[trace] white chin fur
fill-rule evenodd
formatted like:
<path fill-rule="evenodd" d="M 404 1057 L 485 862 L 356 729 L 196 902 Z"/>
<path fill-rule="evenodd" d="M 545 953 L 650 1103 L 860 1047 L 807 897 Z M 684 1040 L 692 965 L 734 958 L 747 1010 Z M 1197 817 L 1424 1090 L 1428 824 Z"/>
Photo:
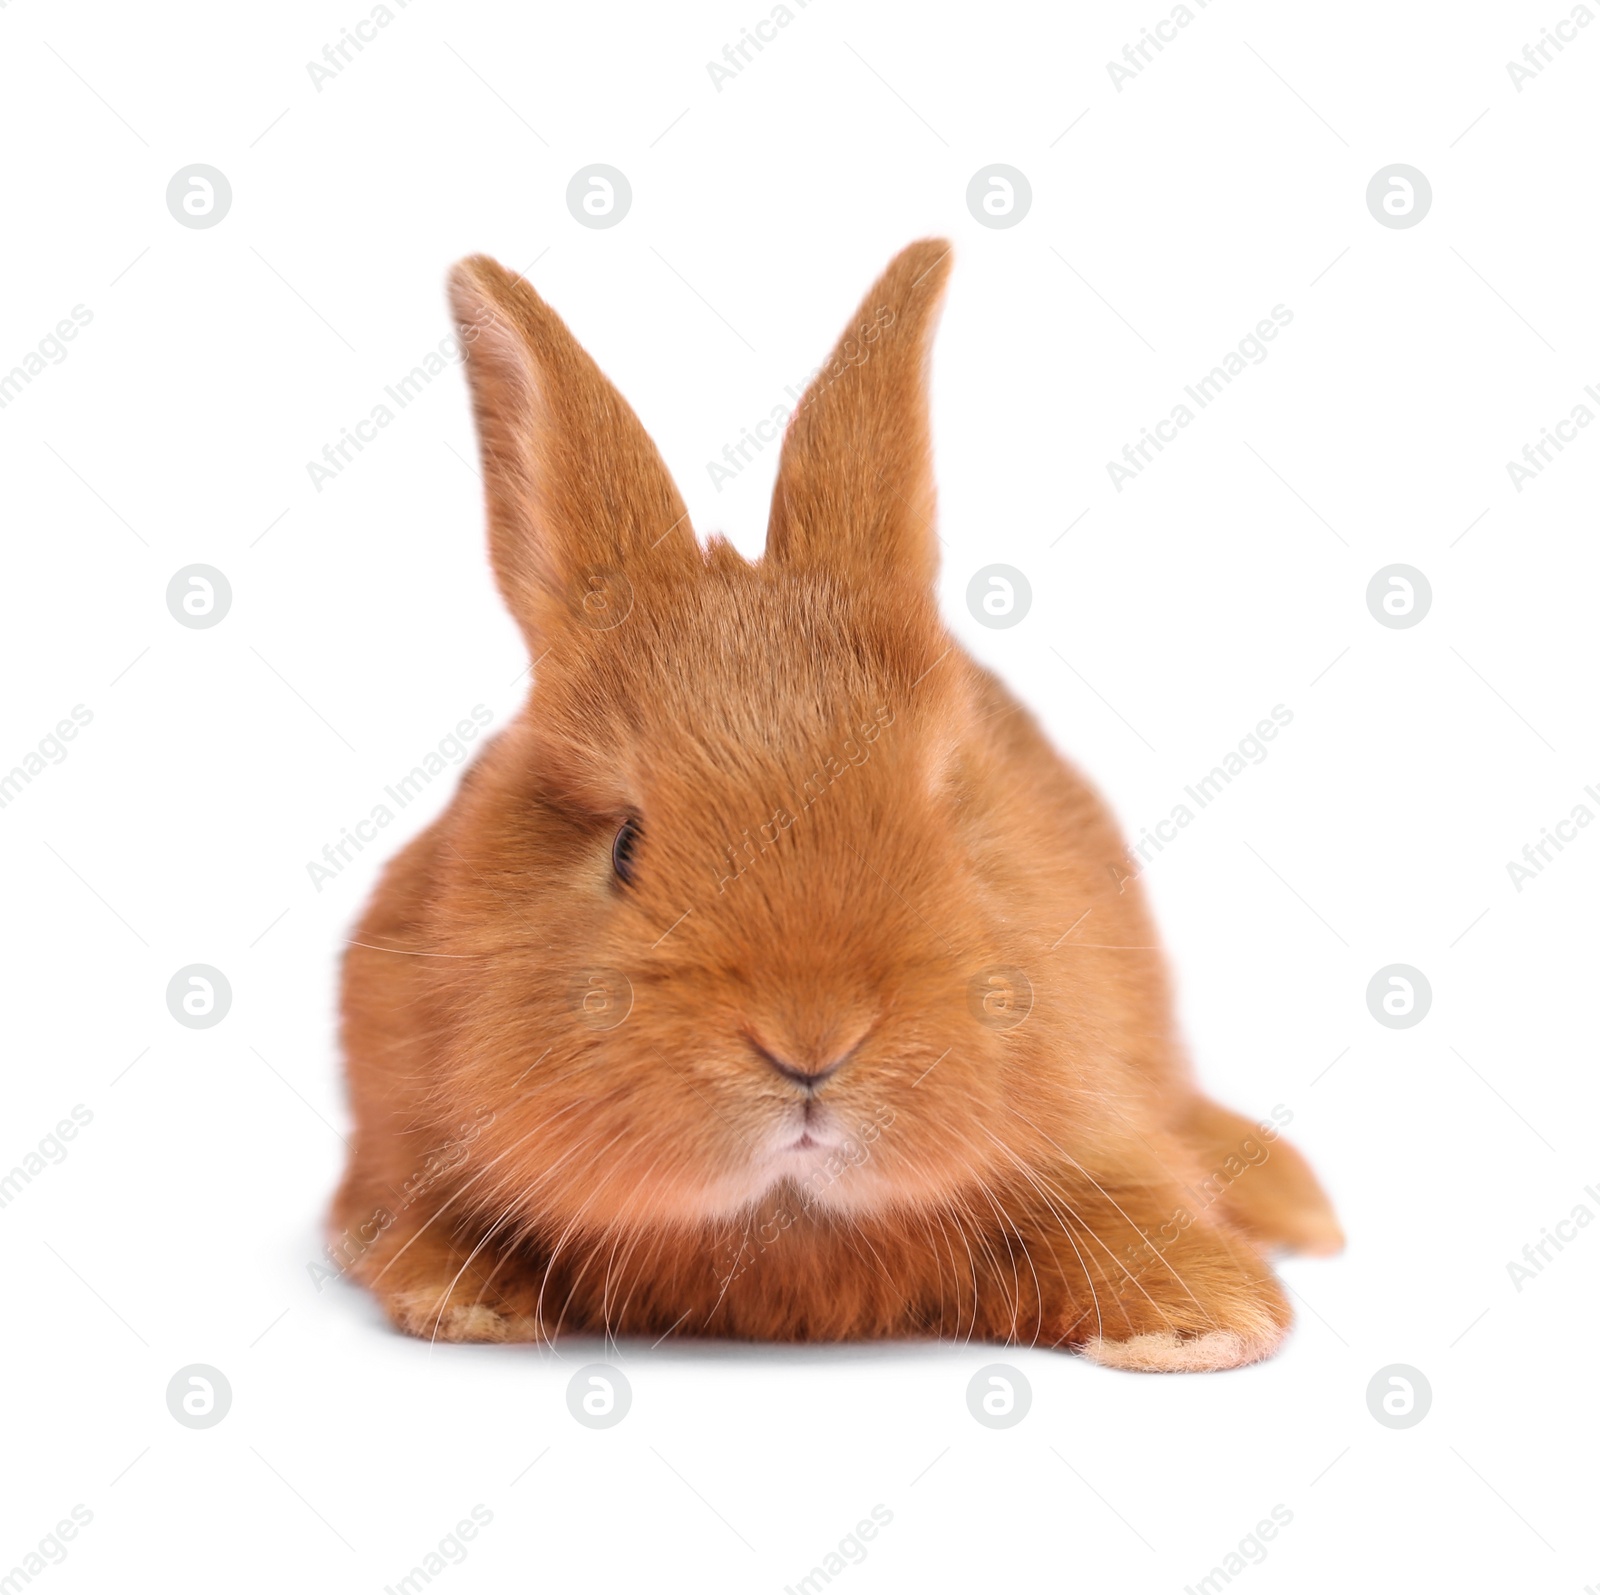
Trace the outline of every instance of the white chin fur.
<path fill-rule="evenodd" d="M 797 1105 L 775 1122 L 739 1173 L 731 1173 L 706 1192 L 706 1218 L 734 1220 L 773 1196 L 795 1218 L 808 1211 L 866 1212 L 882 1204 L 883 1186 L 871 1169 L 873 1148 L 868 1141 L 840 1129 L 839 1117 L 817 1104 L 808 1114 Z"/>

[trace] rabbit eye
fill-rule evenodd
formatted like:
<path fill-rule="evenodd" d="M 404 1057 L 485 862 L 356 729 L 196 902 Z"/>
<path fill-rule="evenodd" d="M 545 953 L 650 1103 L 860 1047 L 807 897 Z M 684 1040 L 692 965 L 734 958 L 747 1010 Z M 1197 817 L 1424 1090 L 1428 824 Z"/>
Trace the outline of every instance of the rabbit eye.
<path fill-rule="evenodd" d="M 640 825 L 635 819 L 629 818 L 622 825 L 616 834 L 612 848 L 612 863 L 617 878 L 625 884 L 631 884 L 634 878 L 634 855 L 640 835 Z"/>

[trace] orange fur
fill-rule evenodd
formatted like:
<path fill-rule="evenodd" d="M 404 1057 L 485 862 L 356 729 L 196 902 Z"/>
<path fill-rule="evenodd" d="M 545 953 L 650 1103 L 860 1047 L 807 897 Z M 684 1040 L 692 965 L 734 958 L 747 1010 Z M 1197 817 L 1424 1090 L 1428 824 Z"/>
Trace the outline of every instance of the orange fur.
<path fill-rule="evenodd" d="M 1332 1249 L 1338 1226 L 1308 1167 L 1285 1145 L 1202 1208 L 1190 1194 L 1252 1127 L 1198 1096 L 1174 1033 L 1164 963 L 1114 821 L 1001 684 L 957 647 L 938 615 L 924 366 L 950 251 L 932 240 L 904 250 L 871 292 L 791 422 L 780 461 L 766 556 L 752 565 L 721 541 L 701 549 L 673 483 L 633 413 L 528 283 L 479 256 L 451 276 L 483 449 L 492 565 L 537 663 L 526 708 L 483 752 L 445 814 L 391 863 L 346 956 L 343 1030 L 356 1135 L 331 1222 L 338 1251 L 403 1330 L 450 1340 L 543 1339 L 564 1331 L 803 1340 L 943 1336 L 1076 1347 L 1115 1367 L 1226 1367 L 1269 1354 L 1292 1315 L 1261 1253 L 1270 1244 Z M 642 826 L 628 885 L 613 876 L 611 841 L 630 815 Z M 987 984 L 993 970 L 1012 971 L 1013 1010 Z"/>

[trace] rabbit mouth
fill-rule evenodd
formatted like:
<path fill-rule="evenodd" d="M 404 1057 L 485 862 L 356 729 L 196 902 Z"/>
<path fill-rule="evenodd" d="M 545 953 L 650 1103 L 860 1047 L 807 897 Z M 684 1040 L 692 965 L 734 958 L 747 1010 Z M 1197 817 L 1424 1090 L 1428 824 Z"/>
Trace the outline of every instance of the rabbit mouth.
<path fill-rule="evenodd" d="M 779 1154 L 801 1154 L 813 1152 L 823 1152 L 835 1150 L 841 1143 L 820 1136 L 809 1127 L 803 1129 L 796 1138 L 778 1148 Z"/>
<path fill-rule="evenodd" d="M 840 1150 L 846 1139 L 836 1131 L 831 1110 L 814 1100 L 809 1100 L 790 1109 L 769 1143 L 770 1151 L 783 1161 L 798 1156 L 810 1159 Z"/>
<path fill-rule="evenodd" d="M 781 1141 L 773 1148 L 778 1155 L 823 1153 L 838 1150 L 842 1144 L 840 1140 L 823 1129 L 812 1119 L 800 1124 L 797 1131 L 789 1134 L 787 1139 Z"/>
<path fill-rule="evenodd" d="M 766 1178 L 796 1182 L 811 1200 L 826 1202 L 833 1187 L 856 1173 L 870 1151 L 854 1133 L 833 1114 L 809 1103 L 776 1133 L 768 1144 Z"/>
<path fill-rule="evenodd" d="M 881 1113 L 856 1124 L 846 1110 L 813 1101 L 792 1105 L 773 1122 L 762 1142 L 752 1150 L 745 1201 L 758 1200 L 774 1190 L 786 1189 L 798 1212 L 822 1209 L 866 1210 L 883 1196 L 882 1181 L 866 1168 L 884 1124 L 892 1121 L 893 1114 Z"/>

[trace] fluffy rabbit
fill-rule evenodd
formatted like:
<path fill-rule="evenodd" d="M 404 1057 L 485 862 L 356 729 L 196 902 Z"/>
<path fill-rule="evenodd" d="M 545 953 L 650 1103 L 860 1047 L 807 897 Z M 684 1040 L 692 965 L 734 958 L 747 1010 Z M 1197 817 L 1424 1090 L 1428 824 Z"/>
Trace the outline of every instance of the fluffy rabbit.
<path fill-rule="evenodd" d="M 448 1340 L 546 1340 L 560 1333 L 811 1341 L 934 1336 L 1060 1347 L 1124 1369 L 1215 1369 L 1262 1359 L 1281 1343 L 1292 1312 L 1263 1255 L 1272 1248 L 1330 1253 L 1343 1239 L 1316 1178 L 1271 1122 L 1258 1125 L 1200 1096 L 1175 1035 L 1163 959 L 1113 819 L 1009 692 L 955 642 L 939 618 L 925 367 L 950 249 L 939 240 L 915 243 L 889 265 L 792 417 L 782 449 L 764 558 L 750 564 L 722 539 L 698 543 L 679 493 L 635 414 L 528 283 L 484 256 L 461 262 L 450 277 L 481 441 L 493 570 L 536 664 L 524 711 L 483 749 L 444 815 L 391 862 L 346 955 L 342 996 L 354 1149 L 332 1214 L 333 1255 L 409 1333 Z"/>

